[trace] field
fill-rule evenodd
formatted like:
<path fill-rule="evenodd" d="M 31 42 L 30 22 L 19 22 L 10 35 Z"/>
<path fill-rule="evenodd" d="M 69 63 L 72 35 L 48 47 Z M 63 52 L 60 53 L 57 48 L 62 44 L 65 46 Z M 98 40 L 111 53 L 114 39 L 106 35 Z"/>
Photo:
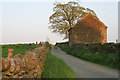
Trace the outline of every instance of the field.
<path fill-rule="evenodd" d="M 17 54 L 25 55 L 24 54 L 27 50 L 28 52 L 29 46 L 29 44 L 14 44 L 10 45 L 2 45 L 2 57 L 6 58 L 8 55 L 8 50 L 9 48 L 15 50 L 13 52 L 13 56 L 15 56 Z M 31 50 L 32 50 L 37 46 L 35 44 L 32 44 Z"/>
<path fill-rule="evenodd" d="M 111 68 L 118 69 L 120 70 L 120 68 L 118 66 L 118 54 L 113 53 L 109 53 L 108 55 L 108 53 L 100 52 L 93 52 L 89 50 L 81 49 L 69 48 L 68 44 L 64 43 L 66 44 L 57 44 L 56 46 L 60 47 L 60 48 L 68 54 L 72 55 L 81 59 L 91 62 L 98 64 L 100 64 Z"/>

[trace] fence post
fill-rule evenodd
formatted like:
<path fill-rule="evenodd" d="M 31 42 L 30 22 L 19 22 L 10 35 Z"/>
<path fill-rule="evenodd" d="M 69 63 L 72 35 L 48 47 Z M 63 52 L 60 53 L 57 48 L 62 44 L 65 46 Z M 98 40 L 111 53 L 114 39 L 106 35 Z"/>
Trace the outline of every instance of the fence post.
<path fill-rule="evenodd" d="M 13 49 L 8 49 L 8 58 L 12 58 L 13 53 Z"/>
<path fill-rule="evenodd" d="M 39 46 L 42 46 L 42 43 L 40 41 Z"/>
<path fill-rule="evenodd" d="M 36 41 L 36 47 L 37 49 L 37 44 L 38 44 Z"/>
<path fill-rule="evenodd" d="M 32 44 L 30 42 L 29 47 L 29 51 L 31 51 L 31 48 Z"/>
<path fill-rule="evenodd" d="M 116 43 L 118 43 L 118 39 L 116 39 Z"/>

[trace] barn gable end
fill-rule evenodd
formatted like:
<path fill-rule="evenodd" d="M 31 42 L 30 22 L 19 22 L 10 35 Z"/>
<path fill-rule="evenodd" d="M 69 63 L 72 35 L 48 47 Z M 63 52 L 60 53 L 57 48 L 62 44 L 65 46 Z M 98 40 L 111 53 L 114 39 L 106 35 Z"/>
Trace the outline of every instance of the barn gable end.
<path fill-rule="evenodd" d="M 69 29 L 69 45 L 72 46 L 73 44 L 80 43 L 90 44 L 97 43 L 107 43 L 107 29 L 108 27 L 101 22 L 98 18 L 90 13 L 87 14 L 87 15 L 75 24 L 75 26 Z"/>

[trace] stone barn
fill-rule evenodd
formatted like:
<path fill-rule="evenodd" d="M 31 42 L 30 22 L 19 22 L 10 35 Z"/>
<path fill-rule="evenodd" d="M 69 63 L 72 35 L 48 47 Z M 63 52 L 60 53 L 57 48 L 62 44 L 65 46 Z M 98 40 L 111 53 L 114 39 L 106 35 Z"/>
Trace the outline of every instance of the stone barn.
<path fill-rule="evenodd" d="M 88 14 L 75 24 L 74 27 L 73 27 L 68 30 L 69 34 L 69 46 L 72 46 L 73 44 L 80 43 L 88 44 L 101 43 L 107 43 L 107 29 L 108 27 L 101 22 L 98 18 L 90 13 L 88 13 Z"/>

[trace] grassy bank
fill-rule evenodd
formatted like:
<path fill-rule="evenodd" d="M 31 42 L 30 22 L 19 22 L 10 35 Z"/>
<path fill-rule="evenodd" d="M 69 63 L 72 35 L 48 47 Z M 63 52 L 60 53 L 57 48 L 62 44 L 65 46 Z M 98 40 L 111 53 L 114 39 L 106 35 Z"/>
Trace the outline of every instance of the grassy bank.
<path fill-rule="evenodd" d="M 51 55 L 52 54 L 47 54 L 47 55 L 44 68 L 42 76 L 42 78 L 76 78 L 75 74 L 74 73 L 71 69 L 71 68 L 66 65 L 63 61 L 55 56 Z"/>
<path fill-rule="evenodd" d="M 94 63 L 103 65 L 111 68 L 118 69 L 118 67 L 120 71 L 120 68 L 118 66 L 118 54 L 111 53 L 107 54 L 109 53 L 99 52 L 93 52 L 89 50 L 81 49 L 69 48 L 68 44 L 64 43 L 65 44 L 57 44 L 56 46 L 60 47 L 60 48 L 68 54 L 72 55 L 81 59 L 92 62 Z"/>
<path fill-rule="evenodd" d="M 44 69 L 42 74 L 42 78 L 76 78 L 76 75 L 75 74 L 70 67 L 66 65 L 63 61 L 55 56 L 52 55 L 50 51 L 51 50 L 51 46 L 49 45 L 48 44 L 49 49 L 49 53 L 47 55 L 45 62 Z"/>
<path fill-rule="evenodd" d="M 14 44 L 12 45 L 2 45 L 2 57 L 6 58 L 8 55 L 8 50 L 9 48 L 14 50 L 13 55 L 13 56 L 17 54 L 25 55 L 24 54 L 26 50 L 27 52 L 29 48 L 29 44 Z M 31 50 L 32 50 L 37 46 L 35 44 L 32 44 Z"/>

